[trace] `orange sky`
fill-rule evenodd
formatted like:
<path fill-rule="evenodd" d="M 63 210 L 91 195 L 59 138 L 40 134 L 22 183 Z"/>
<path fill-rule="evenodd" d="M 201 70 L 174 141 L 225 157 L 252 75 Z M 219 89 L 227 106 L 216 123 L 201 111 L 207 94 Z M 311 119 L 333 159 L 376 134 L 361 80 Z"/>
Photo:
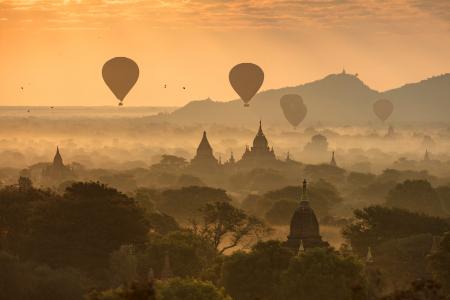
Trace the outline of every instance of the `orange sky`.
<path fill-rule="evenodd" d="M 0 105 L 115 105 L 117 101 L 101 79 L 101 68 L 104 62 L 115 56 L 127 56 L 136 61 L 141 71 L 139 80 L 125 100 L 125 105 L 182 105 L 191 100 L 210 97 L 216 100 L 228 100 L 236 97 L 228 82 L 228 73 L 232 66 L 241 62 L 256 62 L 264 69 L 266 77 L 262 90 L 298 84 L 318 79 L 330 73 L 338 73 L 345 66 L 348 72 L 355 73 L 372 88 L 384 90 L 450 71 L 450 0 L 311 0 L 307 1 L 273 0 L 102 0 L 83 1 L 21 0 L 0 1 Z"/>

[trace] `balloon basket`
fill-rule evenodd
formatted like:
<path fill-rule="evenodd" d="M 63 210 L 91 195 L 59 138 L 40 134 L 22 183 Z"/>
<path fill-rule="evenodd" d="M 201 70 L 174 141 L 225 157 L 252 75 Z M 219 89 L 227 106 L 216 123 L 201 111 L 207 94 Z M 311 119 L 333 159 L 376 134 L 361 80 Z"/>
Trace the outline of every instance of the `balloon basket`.
<path fill-rule="evenodd" d="M 118 106 L 123 106 L 123 103 L 121 102 L 119 102 Z"/>
<path fill-rule="evenodd" d="M 249 107 L 249 104 L 246 103 L 245 102 L 244 107 Z"/>

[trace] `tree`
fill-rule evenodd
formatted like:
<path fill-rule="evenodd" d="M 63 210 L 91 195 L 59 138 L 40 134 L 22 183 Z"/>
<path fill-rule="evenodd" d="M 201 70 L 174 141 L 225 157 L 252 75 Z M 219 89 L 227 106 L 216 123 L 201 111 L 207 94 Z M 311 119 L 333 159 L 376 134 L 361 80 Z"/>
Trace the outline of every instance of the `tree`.
<path fill-rule="evenodd" d="M 195 219 L 192 223 L 192 228 L 193 232 L 211 242 L 212 245 L 221 253 L 227 250 L 235 247 L 239 244 L 250 238 L 254 238 L 258 239 L 267 232 L 268 228 L 257 218 L 247 215 L 244 211 L 234 207 L 227 202 L 216 202 L 212 203 L 208 203 L 201 209 L 202 215 L 200 223 L 196 223 Z"/>
<path fill-rule="evenodd" d="M 280 287 L 281 299 L 291 300 L 304 299 L 339 300 L 365 299 L 366 293 L 365 279 L 363 273 L 363 267 L 354 257 L 350 256 L 343 257 L 333 250 L 317 248 L 309 250 L 300 256 L 293 258 L 287 270 L 283 273 Z"/>
<path fill-rule="evenodd" d="M 105 176 L 102 176 L 99 178 L 100 182 L 104 183 L 117 189 L 124 192 L 131 192 L 137 189 L 137 185 L 136 180 L 133 174 L 128 173 L 124 172 L 120 172 L 122 173 L 117 173 L 109 174 Z"/>
<path fill-rule="evenodd" d="M 33 220 L 40 210 L 44 207 L 57 203 L 61 197 L 52 192 L 33 188 L 27 178 L 21 177 L 17 186 L 8 186 L 0 190 L 0 246 L 12 253 L 21 255 L 30 250 L 25 244 L 33 230 Z"/>
<path fill-rule="evenodd" d="M 396 186 L 396 182 L 392 181 L 383 181 L 378 179 L 372 183 L 367 186 L 359 187 L 355 193 L 355 196 L 359 198 L 366 203 L 371 204 L 380 204 L 385 202 L 386 197 L 390 191 Z"/>
<path fill-rule="evenodd" d="M 416 171 L 406 170 L 386 169 L 378 176 L 377 181 L 382 182 L 392 182 L 399 183 L 403 182 L 407 180 L 424 180 L 430 182 L 436 179 L 436 178 L 428 174 L 428 171 L 419 171 L 421 172 Z"/>
<path fill-rule="evenodd" d="M 441 234 L 450 229 L 450 225 L 446 220 L 436 217 L 429 216 L 397 208 L 391 208 L 380 206 L 371 206 L 361 209 L 354 210 L 354 221 L 343 228 L 343 235 L 346 240 L 350 242 L 354 250 L 361 255 L 366 255 L 367 247 L 377 245 L 391 239 L 397 238 L 401 238 L 419 234 L 428 233 L 436 235 Z"/>
<path fill-rule="evenodd" d="M 135 251 L 135 247 L 132 245 L 122 245 L 119 249 L 110 254 L 110 275 L 112 283 L 116 286 L 118 286 L 125 283 L 128 284 L 138 279 L 137 266 L 138 263 L 137 258 Z"/>
<path fill-rule="evenodd" d="M 32 222 L 33 231 L 27 244 L 28 249 L 27 256 L 32 259 L 43 262 L 55 267 L 73 267 L 90 272 L 94 275 L 98 271 L 107 267 L 109 254 L 124 244 L 140 244 L 144 242 L 148 230 L 142 210 L 138 208 L 134 200 L 116 190 L 97 183 L 80 183 L 73 184 L 59 201 L 55 201 L 38 212 Z"/>
<path fill-rule="evenodd" d="M 441 286 L 437 283 L 431 280 L 424 280 L 419 279 L 414 281 L 408 289 L 400 291 L 396 291 L 386 296 L 381 298 L 381 300 L 446 300 L 450 299 L 449 295 L 442 291 Z"/>
<path fill-rule="evenodd" d="M 174 276 L 183 277 L 200 277 L 206 268 L 213 264 L 217 254 L 216 250 L 209 242 L 198 236 L 188 231 L 174 231 L 165 235 L 155 234 L 151 234 L 147 243 L 137 252 L 138 266 L 138 272 L 141 278 L 145 278 L 150 268 L 154 270 L 156 278 L 159 278 L 163 267 L 166 254 L 169 256 L 171 270 Z"/>
<path fill-rule="evenodd" d="M 229 294 L 235 299 L 245 300 L 264 299 L 278 299 L 281 273 L 288 268 L 290 260 L 293 256 L 292 251 L 288 248 L 284 247 L 282 243 L 278 241 L 269 241 L 267 242 L 261 242 L 255 245 L 250 252 L 246 253 L 242 252 L 236 252 L 229 256 L 225 257 L 222 269 L 221 283 Z"/>
<path fill-rule="evenodd" d="M 255 194 L 249 194 L 242 202 L 240 207 L 245 211 L 248 213 L 258 217 L 264 217 L 266 212 L 272 207 L 274 201 L 265 197 L 261 195 Z"/>
<path fill-rule="evenodd" d="M 438 195 L 441 202 L 442 207 L 444 211 L 447 215 L 450 214 L 450 186 L 440 186 L 436 188 L 436 191 Z"/>
<path fill-rule="evenodd" d="M 199 178 L 195 176 L 184 174 L 182 174 L 178 179 L 176 185 L 181 187 L 194 186 L 203 186 L 205 185 L 200 178 Z"/>
<path fill-rule="evenodd" d="M 96 290 L 94 290 L 87 294 L 85 298 L 87 300 L 156 300 L 156 294 L 153 281 L 149 282 L 145 282 L 133 281 L 133 282 L 126 284 L 120 286 L 116 288 L 103 291 L 100 292 Z"/>
<path fill-rule="evenodd" d="M 431 269 L 436 280 L 442 285 L 444 290 L 450 295 L 450 232 L 447 232 L 443 237 L 440 242 L 438 248 L 436 252 L 431 254 L 428 258 Z"/>
<path fill-rule="evenodd" d="M 173 155 L 162 155 L 161 158 L 160 162 L 151 166 L 152 171 L 174 173 L 179 172 L 183 170 L 187 167 L 188 164 L 185 158 L 180 157 Z"/>
<path fill-rule="evenodd" d="M 33 185 L 31 180 L 27 177 L 19 177 L 18 184 L 20 190 L 25 191 L 33 188 Z"/>
<path fill-rule="evenodd" d="M 233 300 L 228 296 L 227 296 L 223 290 L 219 289 L 209 282 L 202 281 L 195 279 L 185 278 L 183 279 L 179 278 L 175 278 L 167 281 L 158 282 L 157 291 L 161 300 Z"/>
<path fill-rule="evenodd" d="M 374 264 L 382 271 L 386 283 L 392 283 L 393 286 L 406 288 L 414 280 L 418 278 L 431 278 L 430 270 L 427 266 L 427 257 L 430 252 L 432 241 L 432 235 L 423 233 L 400 238 L 392 239 L 375 244 L 371 247 L 375 262 Z"/>
<path fill-rule="evenodd" d="M 346 171 L 344 169 L 327 164 L 322 164 L 318 165 L 306 165 L 304 169 L 304 173 L 306 177 L 310 179 L 310 181 L 317 181 L 321 179 L 334 184 L 342 184 L 345 179 L 346 175 Z"/>
<path fill-rule="evenodd" d="M 200 187 L 193 186 L 189 187 L 184 187 L 180 189 L 171 189 L 163 191 L 160 199 L 157 204 L 158 209 L 167 214 L 184 221 L 194 218 L 199 217 L 200 210 L 206 203 L 221 202 L 231 202 L 230 198 L 224 190 L 206 187 Z"/>
<path fill-rule="evenodd" d="M 233 188 L 238 190 L 259 191 L 268 191 L 279 188 L 285 185 L 287 180 L 278 170 L 270 169 L 255 168 L 248 172 L 241 172 L 231 176 L 230 179 L 230 183 Z"/>
<path fill-rule="evenodd" d="M 147 214 L 146 217 L 147 222 L 150 229 L 150 231 L 159 233 L 164 235 L 170 232 L 179 230 L 180 228 L 179 224 L 178 224 L 174 218 L 168 215 L 163 213 L 153 212 L 154 213 Z"/>
<path fill-rule="evenodd" d="M 20 261 L 17 257 L 8 254 L 4 252 L 0 252 L 0 299 L 29 300 L 59 300 L 61 299 L 74 300 L 82 299 L 84 291 L 82 287 L 83 283 L 80 275 L 72 271 L 64 270 L 55 270 L 43 265 Z"/>
<path fill-rule="evenodd" d="M 149 214 L 155 212 L 156 208 L 156 203 L 160 197 L 161 192 L 155 189 L 144 188 L 140 188 L 135 191 L 134 198 L 138 206 L 144 209 L 147 214 Z"/>
<path fill-rule="evenodd" d="M 308 189 L 309 200 L 313 209 L 314 209 L 318 216 L 326 216 L 333 205 L 335 205 L 343 201 L 335 187 L 323 180 L 320 180 L 311 184 Z M 282 189 L 271 191 L 265 194 L 264 197 L 271 200 L 273 203 L 280 200 L 287 200 L 294 201 L 298 203 L 300 202 L 300 195 L 301 191 L 299 187 L 295 186 L 289 186 Z"/>
<path fill-rule="evenodd" d="M 375 181 L 376 177 L 374 174 L 368 173 L 351 172 L 348 176 L 347 178 L 347 182 L 350 186 L 354 187 L 367 186 Z"/>
<path fill-rule="evenodd" d="M 265 219 L 270 223 L 274 225 L 285 225 L 289 224 L 295 209 L 299 206 L 298 201 L 285 200 L 281 200 L 274 203 L 271 208 L 267 211 L 265 215 Z"/>
<path fill-rule="evenodd" d="M 443 213 L 438 194 L 437 193 L 428 181 L 422 180 L 407 180 L 402 183 L 398 184 L 395 188 L 390 191 L 385 202 L 388 206 L 406 209 L 417 212 L 421 212 L 432 215 L 442 215 Z"/>

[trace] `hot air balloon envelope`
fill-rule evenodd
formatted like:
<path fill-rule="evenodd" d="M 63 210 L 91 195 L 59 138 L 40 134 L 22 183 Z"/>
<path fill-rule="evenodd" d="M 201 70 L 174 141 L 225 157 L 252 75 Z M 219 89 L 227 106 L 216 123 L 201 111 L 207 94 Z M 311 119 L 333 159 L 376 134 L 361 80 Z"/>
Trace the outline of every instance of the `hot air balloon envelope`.
<path fill-rule="evenodd" d="M 104 80 L 106 84 L 116 97 L 121 103 L 137 81 L 139 76 L 139 68 L 137 64 L 132 60 L 128 58 L 124 57 L 116 57 L 107 61 L 103 66 L 102 71 L 102 75 Z"/>
<path fill-rule="evenodd" d="M 264 72 L 260 67 L 255 64 L 251 63 L 242 63 L 237 65 L 232 68 L 229 74 L 229 79 L 230 83 L 233 88 L 243 101 L 245 106 L 249 106 L 248 104 L 250 101 L 258 91 L 262 85 L 264 80 Z"/>
<path fill-rule="evenodd" d="M 382 99 L 377 101 L 373 104 L 373 109 L 375 114 L 378 118 L 384 122 L 385 121 L 389 118 L 392 113 L 394 109 L 392 102 L 386 99 Z"/>
<path fill-rule="evenodd" d="M 290 123 L 290 124 L 296 128 L 305 118 L 307 113 L 307 108 L 304 104 L 301 96 L 296 94 L 288 94 L 281 97 L 280 101 L 280 105 L 282 109 L 283 113 L 286 118 Z"/>

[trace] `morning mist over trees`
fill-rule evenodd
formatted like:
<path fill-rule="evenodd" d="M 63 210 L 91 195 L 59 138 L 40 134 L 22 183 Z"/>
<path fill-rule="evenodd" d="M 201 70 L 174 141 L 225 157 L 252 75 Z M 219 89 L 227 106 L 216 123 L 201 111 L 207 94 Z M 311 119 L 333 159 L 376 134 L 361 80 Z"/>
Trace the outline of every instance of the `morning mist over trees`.
<path fill-rule="evenodd" d="M 425 1 L 402 0 L 384 1 L 262 1 L 244 0 L 26 1 L 0 1 L 0 265 L 0 300 L 441 300 L 450 299 L 450 5 L 447 0 Z"/>

